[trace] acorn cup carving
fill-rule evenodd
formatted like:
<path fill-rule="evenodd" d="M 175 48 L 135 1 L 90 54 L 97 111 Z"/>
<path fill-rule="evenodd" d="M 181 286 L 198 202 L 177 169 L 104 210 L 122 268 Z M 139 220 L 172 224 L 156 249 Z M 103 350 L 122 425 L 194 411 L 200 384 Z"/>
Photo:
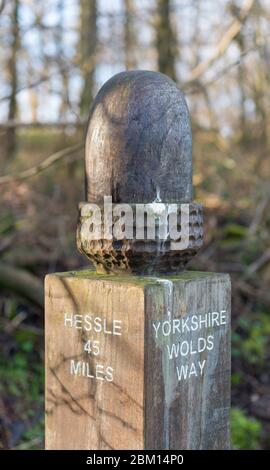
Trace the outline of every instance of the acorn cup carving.
<path fill-rule="evenodd" d="M 172 80 L 160 73 L 147 71 L 129 71 L 117 74 L 105 83 L 94 100 L 88 124 L 85 149 L 86 192 L 87 202 L 79 203 L 79 217 L 77 231 L 77 247 L 95 266 L 98 272 L 115 273 L 127 272 L 145 275 L 179 273 L 203 245 L 203 228 L 202 205 L 192 201 L 192 135 L 187 105 L 183 94 Z M 173 239 L 169 228 L 173 219 L 176 230 Z"/>

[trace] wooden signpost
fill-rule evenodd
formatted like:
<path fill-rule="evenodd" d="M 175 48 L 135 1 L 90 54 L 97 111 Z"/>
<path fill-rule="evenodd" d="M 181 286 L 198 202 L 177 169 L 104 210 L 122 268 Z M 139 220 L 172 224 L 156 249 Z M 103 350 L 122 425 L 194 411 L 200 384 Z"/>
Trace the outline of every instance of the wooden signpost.
<path fill-rule="evenodd" d="M 151 72 L 127 72 L 118 75 L 105 84 L 95 100 L 89 124 L 86 149 L 86 166 L 88 202 L 94 203 L 101 211 L 101 219 L 93 218 L 93 207 L 86 203 L 81 204 L 77 236 L 78 247 L 96 266 L 97 272 L 90 270 L 51 274 L 46 277 L 46 304 L 45 309 L 46 331 L 46 449 L 228 449 L 230 444 L 230 278 L 225 274 L 183 271 L 184 264 L 198 251 L 202 243 L 202 225 L 201 206 L 192 201 L 191 135 L 186 105 L 183 96 L 172 81 L 160 74 Z M 94 220 L 100 228 L 105 229 L 107 209 L 101 209 L 101 197 L 112 195 L 113 209 L 116 204 L 132 205 L 150 202 L 150 213 L 159 214 L 161 201 L 165 201 L 166 220 L 173 211 L 169 203 L 176 203 L 176 213 L 180 212 L 180 202 L 185 204 L 184 213 L 188 213 L 188 238 L 184 244 L 184 217 L 180 223 L 182 244 L 175 249 L 168 234 L 161 241 L 155 225 L 153 238 L 138 241 L 135 235 L 137 225 L 141 224 L 144 235 L 149 227 L 145 220 L 121 218 L 119 211 L 111 216 L 111 228 L 120 225 L 124 231 L 129 224 L 133 230 L 133 238 L 113 236 L 92 237 Z"/>

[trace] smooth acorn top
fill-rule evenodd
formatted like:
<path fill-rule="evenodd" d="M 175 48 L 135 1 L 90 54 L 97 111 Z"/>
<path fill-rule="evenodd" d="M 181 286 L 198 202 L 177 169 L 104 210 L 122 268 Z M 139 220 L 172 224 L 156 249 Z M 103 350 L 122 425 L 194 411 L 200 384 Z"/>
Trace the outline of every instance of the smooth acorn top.
<path fill-rule="evenodd" d="M 87 130 L 85 154 L 86 181 L 87 201 L 93 203 L 103 203 L 103 196 L 112 196 L 113 203 L 146 203 L 155 201 L 161 201 L 165 203 L 176 202 L 188 202 L 192 200 L 192 138 L 188 108 L 183 94 L 171 79 L 160 73 L 148 71 L 126 71 L 114 76 L 104 84 L 95 98 L 91 111 Z"/>

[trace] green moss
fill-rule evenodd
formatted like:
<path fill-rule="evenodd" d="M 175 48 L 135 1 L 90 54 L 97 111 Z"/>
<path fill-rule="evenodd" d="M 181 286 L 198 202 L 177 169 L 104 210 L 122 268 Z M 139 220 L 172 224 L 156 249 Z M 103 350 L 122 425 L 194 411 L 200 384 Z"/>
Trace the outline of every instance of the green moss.
<path fill-rule="evenodd" d="M 221 273 L 202 272 L 198 271 L 184 271 L 177 275 L 160 276 L 160 279 L 166 279 L 172 281 L 183 281 L 194 280 L 204 278 L 202 279 L 207 278 L 213 276 L 213 274 L 218 277 Z"/>
<path fill-rule="evenodd" d="M 236 330 L 232 333 L 232 356 L 235 358 L 241 358 L 249 364 L 263 368 L 268 352 L 270 344 L 270 321 L 268 313 L 263 312 L 259 312 L 251 318 L 244 316 L 239 317 Z"/>
<path fill-rule="evenodd" d="M 243 411 L 239 408 L 232 408 L 231 415 L 231 421 L 232 441 L 233 449 L 238 450 L 255 450 L 259 448 L 260 436 L 262 427 L 259 421 L 254 418 L 247 417 Z"/>
<path fill-rule="evenodd" d="M 96 280 L 117 282 L 118 283 L 124 283 L 142 285 L 152 285 L 158 283 L 161 279 L 169 280 L 174 282 L 189 281 L 211 277 L 214 273 L 191 271 L 185 271 L 177 275 L 147 276 L 141 276 L 127 273 L 123 274 L 106 274 L 98 273 L 92 269 L 83 269 L 81 270 L 64 272 L 62 273 L 55 273 L 56 276 L 69 278 L 67 277 L 86 278 Z M 215 273 L 216 277 L 217 276 L 221 275 Z"/>
<path fill-rule="evenodd" d="M 149 283 L 153 284 L 153 279 L 145 277 L 136 276 L 131 274 L 125 274 L 121 275 L 115 274 L 102 274 L 97 272 L 90 269 L 83 269 L 85 270 L 72 271 L 61 273 L 56 273 L 54 274 L 60 277 L 67 277 L 84 278 L 96 280 L 106 281 L 110 281 L 120 283 L 127 283 L 138 284 L 143 285 Z"/>

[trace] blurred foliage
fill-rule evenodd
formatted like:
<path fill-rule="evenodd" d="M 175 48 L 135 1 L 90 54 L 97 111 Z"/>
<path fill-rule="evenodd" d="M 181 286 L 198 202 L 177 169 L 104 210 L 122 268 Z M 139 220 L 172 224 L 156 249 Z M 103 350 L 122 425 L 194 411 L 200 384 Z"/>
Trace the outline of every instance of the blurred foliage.
<path fill-rule="evenodd" d="M 252 319 L 245 316 L 240 316 L 237 321 L 237 327 L 232 336 L 232 355 L 236 358 L 243 358 L 247 363 L 254 364 L 258 366 L 263 366 L 267 355 L 267 347 L 269 350 L 270 344 L 270 316 L 265 313 L 255 314 Z"/>
<path fill-rule="evenodd" d="M 253 418 L 247 417 L 241 409 L 237 408 L 232 408 L 231 413 L 231 428 L 232 446 L 234 450 L 255 450 L 259 448 L 260 444 L 260 436 L 262 427 L 259 421 Z"/>
<path fill-rule="evenodd" d="M 12 232 L 15 228 L 15 219 L 12 213 L 8 212 L 4 212 L 1 216 L 0 221 L 0 235 L 2 236 L 7 235 L 7 234 Z"/>
<path fill-rule="evenodd" d="M 205 217 L 204 248 L 190 265 L 191 269 L 230 273 L 232 280 L 232 435 L 234 449 L 270 448 L 270 197 L 269 132 L 270 126 L 269 99 L 270 86 L 269 63 L 269 3 L 255 0 L 240 30 L 225 49 L 227 27 L 238 18 L 242 2 L 163 1 L 168 7 L 162 21 L 152 21 L 158 12 L 151 7 L 137 7 L 137 2 L 121 2 L 121 10 L 97 5 L 95 1 L 51 2 L 49 9 L 46 2 L 10 0 L 0 8 L 0 38 L 3 52 L 0 57 L 3 75 L 1 84 L 2 120 L 15 122 L 15 127 L 3 124 L 0 133 L 1 176 L 12 175 L 37 165 L 53 153 L 84 140 L 84 119 L 88 114 L 90 95 L 94 95 L 103 79 L 124 68 L 123 59 L 127 67 L 155 69 L 158 63 L 164 63 L 164 71 L 175 77 L 187 96 L 193 125 L 194 187 L 195 197 L 203 203 Z M 64 159 L 37 176 L 0 186 L 0 262 L 34 276 L 42 283 L 45 273 L 82 268 L 88 262 L 77 253 L 75 241 L 78 202 L 84 200 L 84 160 L 71 162 Z M 43 310 L 16 292 L 16 281 L 8 289 L 0 279 L 0 448 L 34 449 L 43 447 L 44 424 L 43 401 L 44 391 Z M 210 58 L 210 68 L 192 82 L 192 73 L 204 59 Z M 159 23 L 163 25 L 166 41 L 160 39 Z M 211 51 L 221 51 L 211 64 Z M 53 118 L 55 122 L 46 127 L 44 120 Z M 33 129 L 23 120 L 32 119 Z M 64 121 L 68 127 L 57 126 Z M 167 34 L 175 28 L 175 35 Z"/>
<path fill-rule="evenodd" d="M 5 409 L 5 413 L 1 409 L 1 424 L 9 425 L 4 436 L 4 447 L 16 448 L 18 442 L 25 444 L 33 438 L 31 429 L 35 428 L 40 431 L 35 436 L 38 441 L 39 448 L 43 443 L 44 430 L 41 424 L 43 418 L 44 396 L 44 364 L 42 337 L 38 328 L 36 331 L 34 327 L 34 318 L 26 322 L 26 318 L 29 313 L 23 305 L 18 303 L 14 298 L 5 300 L 5 307 L 0 325 L 1 350 L 0 359 L 0 395 L 2 398 L 2 405 Z"/>
<path fill-rule="evenodd" d="M 232 279 L 232 402 L 234 407 L 232 414 L 232 437 L 235 448 L 268 448 L 270 414 L 267 410 L 267 398 L 270 394 L 269 362 L 270 354 L 270 327 L 268 283 L 270 278 L 268 262 L 256 264 L 268 249 L 270 220 L 267 208 L 257 222 L 257 205 L 250 199 L 237 199 L 238 191 L 242 192 L 242 186 L 234 182 L 243 176 L 232 173 L 229 185 L 237 184 L 234 190 L 235 198 L 221 195 L 217 189 L 215 175 L 209 173 L 209 186 L 202 178 L 196 186 L 196 196 L 205 205 L 205 247 L 191 264 L 190 269 L 230 272 Z M 26 181 L 19 182 L 5 189 L 2 194 L 5 204 L 5 209 L 0 218 L 0 231 L 3 235 L 2 240 L 12 240 L 3 251 L 1 257 L 2 261 L 17 265 L 41 278 L 48 272 L 76 269 L 88 264 L 86 260 L 77 253 L 75 239 L 78 201 L 83 200 L 83 184 L 84 176 L 83 161 L 65 165 L 60 164 L 47 170 L 44 174 Z M 0 329 L 1 348 L 0 355 L 0 372 L 1 376 L 0 405 L 5 411 L 2 421 L 1 446 L 22 449 L 35 449 L 44 447 L 43 384 L 43 323 L 41 310 L 14 293 L 3 290 L 0 299 L 1 316 Z M 63 147 L 82 140 L 82 133 L 63 136 L 61 132 L 50 138 L 51 132 L 36 130 L 28 135 L 24 132 L 20 137 L 19 153 L 10 166 L 24 168 L 35 164 L 51 152 Z M 201 151 L 195 145 L 195 168 Z M 204 153 L 210 161 L 213 151 L 208 148 Z M 42 145 L 38 146 L 38 138 L 42 135 Z M 35 135 L 31 153 L 31 138 Z M 216 166 L 212 160 L 209 170 Z M 254 184 L 250 175 L 250 185 Z M 247 415 L 240 410 L 245 408 Z M 250 230 L 256 220 L 255 228 Z"/>

